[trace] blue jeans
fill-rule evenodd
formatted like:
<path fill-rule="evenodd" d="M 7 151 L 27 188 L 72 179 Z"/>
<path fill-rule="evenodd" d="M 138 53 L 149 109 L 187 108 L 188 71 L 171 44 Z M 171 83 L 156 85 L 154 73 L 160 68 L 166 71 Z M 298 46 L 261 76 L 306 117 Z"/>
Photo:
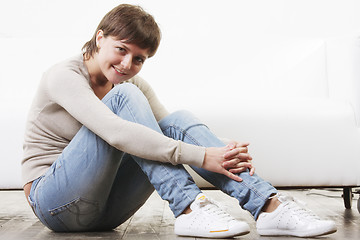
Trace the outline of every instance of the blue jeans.
<path fill-rule="evenodd" d="M 182 165 L 174 165 L 167 163 L 152 161 L 130 155 L 111 146 L 84 126 L 83 126 L 62 153 L 45 174 L 34 181 L 30 192 L 29 201 L 36 215 L 44 225 L 55 231 L 94 231 L 111 230 L 124 222 L 136 212 L 145 202 L 155 189 L 164 200 L 168 201 L 171 209 L 176 217 L 192 202 L 200 191 L 189 174 Z M 127 82 L 114 87 L 102 100 L 115 114 L 124 119 L 144 125 L 169 137 L 189 143 L 209 147 L 219 147 L 224 145 L 205 125 L 188 112 L 184 111 L 174 112 L 157 123 L 147 100 L 137 87 Z M 269 196 L 278 192 L 271 185 L 255 175 L 251 177 L 248 172 L 241 173 L 242 183 L 232 180 L 223 175 L 207 171 L 201 168 L 193 167 L 202 177 L 226 193 L 238 199 L 241 207 L 249 211 L 256 219 Z"/>

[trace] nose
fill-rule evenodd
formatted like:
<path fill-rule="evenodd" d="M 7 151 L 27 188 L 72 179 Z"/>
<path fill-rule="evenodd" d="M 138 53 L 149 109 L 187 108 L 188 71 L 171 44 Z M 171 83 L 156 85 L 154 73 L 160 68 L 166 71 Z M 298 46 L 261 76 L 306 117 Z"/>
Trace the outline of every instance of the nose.
<path fill-rule="evenodd" d="M 132 58 L 128 53 L 127 56 L 126 54 L 122 60 L 120 66 L 121 64 L 122 69 L 129 70 L 131 67 L 132 62 Z"/>

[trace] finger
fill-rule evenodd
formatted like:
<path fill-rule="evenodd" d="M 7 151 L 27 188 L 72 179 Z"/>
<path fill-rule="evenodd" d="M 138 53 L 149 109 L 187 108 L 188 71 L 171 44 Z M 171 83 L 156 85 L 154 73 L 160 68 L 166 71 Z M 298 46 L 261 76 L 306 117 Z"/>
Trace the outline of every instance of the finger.
<path fill-rule="evenodd" d="M 246 161 L 248 160 L 252 160 L 252 158 L 250 154 L 246 153 L 239 153 L 237 156 L 238 159 Z"/>
<path fill-rule="evenodd" d="M 240 152 L 243 153 L 248 153 L 248 148 L 246 147 L 238 147 L 237 150 L 238 148 Z"/>
<path fill-rule="evenodd" d="M 249 171 L 250 176 L 254 176 L 253 175 L 255 172 L 255 168 L 251 166 L 250 167 L 246 166 L 247 167 L 243 167 L 233 168 L 229 169 L 230 172 L 235 173 L 239 173 L 247 171 L 247 169 L 250 169 L 250 173 Z"/>
<path fill-rule="evenodd" d="M 232 173 L 224 169 L 223 174 L 228 177 L 236 181 L 241 182 L 242 180 L 243 179 L 239 177 L 239 176 Z"/>
<path fill-rule="evenodd" d="M 237 155 L 226 158 L 223 159 L 225 159 L 224 163 L 230 164 L 235 162 L 236 163 L 243 162 L 247 162 L 252 160 L 252 158 L 250 154 L 244 153 L 241 153 L 237 154 Z"/>
<path fill-rule="evenodd" d="M 240 160 L 236 158 L 229 160 L 222 163 L 222 167 L 225 168 L 233 167 L 234 166 L 241 162 L 242 161 L 238 161 Z"/>
<path fill-rule="evenodd" d="M 222 166 L 227 169 L 229 168 L 233 168 L 244 167 L 244 166 L 246 167 L 250 167 L 251 165 L 251 163 L 247 161 L 249 160 L 245 160 L 237 159 L 238 158 L 230 160 L 229 160 L 222 163 Z"/>
<path fill-rule="evenodd" d="M 234 168 L 243 166 L 240 164 L 251 165 L 251 163 L 249 159 L 245 158 L 244 159 L 234 158 L 235 159 L 228 160 L 223 162 L 222 165 L 225 168 Z"/>
<path fill-rule="evenodd" d="M 223 156 L 224 158 L 229 159 L 236 157 L 236 154 L 237 156 L 240 152 L 239 148 L 235 148 L 231 150 L 226 152 Z"/>
<path fill-rule="evenodd" d="M 243 163 L 240 163 L 236 165 L 235 165 L 228 169 L 234 169 L 232 170 L 241 169 L 239 168 L 246 170 L 246 169 L 250 169 L 252 168 L 252 164 L 251 163 L 247 163 L 241 162 Z"/>
<path fill-rule="evenodd" d="M 239 168 L 233 168 L 228 170 L 232 173 L 240 173 L 246 171 L 247 168 L 243 167 Z"/>
<path fill-rule="evenodd" d="M 227 159 L 235 157 L 235 156 L 240 154 L 241 153 L 248 153 L 248 149 L 245 147 L 241 147 L 239 148 L 235 148 L 226 152 L 223 156 L 223 157 Z"/>
<path fill-rule="evenodd" d="M 250 168 L 252 167 L 251 164 L 252 158 L 250 155 L 246 154 L 240 154 L 242 155 L 238 155 L 236 158 L 228 159 L 230 160 L 226 160 L 222 163 L 222 167 L 227 169 L 232 168 L 237 168 L 241 167 L 246 166 Z"/>
<path fill-rule="evenodd" d="M 250 170 L 250 174 L 252 177 L 255 172 L 255 167 L 252 167 Z"/>
<path fill-rule="evenodd" d="M 238 148 L 239 147 L 247 147 L 251 144 L 247 142 L 244 143 L 239 143 L 235 146 Z"/>
<path fill-rule="evenodd" d="M 238 142 L 232 141 L 228 144 L 227 145 L 226 147 L 230 150 L 234 149 L 235 147 L 236 149 L 237 143 Z"/>

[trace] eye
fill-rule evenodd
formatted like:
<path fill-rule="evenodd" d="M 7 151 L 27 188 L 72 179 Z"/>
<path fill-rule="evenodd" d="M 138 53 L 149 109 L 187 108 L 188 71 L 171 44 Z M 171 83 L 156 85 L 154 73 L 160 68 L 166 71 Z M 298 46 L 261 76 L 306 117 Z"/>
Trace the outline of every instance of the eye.
<path fill-rule="evenodd" d="M 117 47 L 117 50 L 120 52 L 125 52 L 126 50 L 126 49 L 121 47 Z"/>
<path fill-rule="evenodd" d="M 141 65 L 139 64 L 143 64 L 145 60 L 143 58 L 139 57 L 135 57 L 134 59 L 135 63 Z"/>

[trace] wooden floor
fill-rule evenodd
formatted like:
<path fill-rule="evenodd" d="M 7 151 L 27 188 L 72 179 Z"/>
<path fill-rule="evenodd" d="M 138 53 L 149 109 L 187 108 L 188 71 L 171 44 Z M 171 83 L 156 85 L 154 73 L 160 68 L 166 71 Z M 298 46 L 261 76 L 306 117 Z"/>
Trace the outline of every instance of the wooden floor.
<path fill-rule="evenodd" d="M 29 208 L 21 191 L 0 191 L 0 240 L 11 240 L 15 239 L 24 240 L 29 239 L 50 240 L 101 239 L 134 239 L 138 240 L 147 239 L 162 239 L 166 240 L 177 239 L 195 239 L 175 236 L 173 230 L 174 218 L 166 202 L 161 199 L 155 192 L 147 202 L 133 217 L 113 231 L 107 232 L 83 233 L 55 233 L 49 230 L 40 223 Z M 307 206 L 323 218 L 328 218 L 333 220 L 337 223 L 338 231 L 333 234 L 319 238 L 320 239 L 337 239 L 356 240 L 360 239 L 360 215 L 357 209 L 357 203 L 358 195 L 354 196 L 352 209 L 348 210 L 344 208 L 341 189 L 311 189 L 309 190 L 281 190 L 281 192 L 292 195 L 300 200 L 307 202 Z M 240 208 L 235 200 L 216 190 L 205 190 L 206 194 L 217 201 L 221 202 L 234 217 L 248 222 L 251 227 L 251 233 L 237 239 L 292 239 L 284 237 L 262 237 L 257 234 L 254 221 L 251 215 Z"/>

